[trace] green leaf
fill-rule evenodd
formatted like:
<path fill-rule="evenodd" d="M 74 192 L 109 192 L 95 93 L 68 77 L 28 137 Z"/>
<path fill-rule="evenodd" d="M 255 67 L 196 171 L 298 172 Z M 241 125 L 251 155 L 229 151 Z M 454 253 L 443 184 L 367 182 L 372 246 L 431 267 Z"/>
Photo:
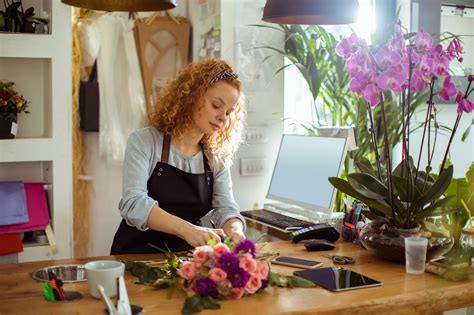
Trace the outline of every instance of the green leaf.
<path fill-rule="evenodd" d="M 362 195 L 352 188 L 352 186 L 346 181 L 342 179 L 335 177 L 330 177 L 329 180 L 334 187 L 346 194 L 361 201 L 367 205 L 370 209 L 374 209 L 380 212 L 384 213 L 385 216 L 391 216 L 392 212 L 390 207 L 385 201 L 381 200 L 376 200 L 368 198 Z"/>
<path fill-rule="evenodd" d="M 432 202 L 441 196 L 445 192 L 449 185 L 451 181 L 453 174 L 453 166 L 451 165 L 443 171 L 437 180 L 425 194 L 421 195 L 421 197 L 413 202 L 412 208 L 414 209 L 422 207 L 427 204 Z"/>
<path fill-rule="evenodd" d="M 368 174 L 358 173 L 348 174 L 348 181 L 351 186 L 357 191 L 363 195 L 369 198 L 374 199 L 383 199 L 388 197 L 389 195 L 388 189 L 375 177 Z"/>
<path fill-rule="evenodd" d="M 391 178 L 392 178 L 392 182 L 397 195 L 399 196 L 401 201 L 406 202 L 408 201 L 408 189 L 407 180 L 408 179 L 393 175 Z M 412 191 L 411 196 L 413 199 L 413 193 Z"/>
<path fill-rule="evenodd" d="M 189 297 L 186 299 L 182 310 L 182 314 L 190 314 L 197 313 L 201 312 L 204 308 L 201 302 L 201 297 L 197 295 L 192 295 L 194 296 Z"/>
<path fill-rule="evenodd" d="M 370 162 L 367 158 L 362 157 L 355 161 L 354 162 L 355 166 L 359 169 L 361 173 L 365 173 L 374 176 L 372 177 L 377 177 L 377 175 Z"/>
<path fill-rule="evenodd" d="M 288 285 L 288 287 L 307 288 L 314 287 L 315 285 L 314 283 L 306 279 L 296 276 L 286 276 Z"/>
<path fill-rule="evenodd" d="M 441 207 L 445 204 L 449 202 L 452 197 L 445 197 L 447 198 L 440 199 L 429 206 L 423 209 L 419 210 L 413 210 L 413 217 L 416 219 L 423 219 L 429 216 L 431 216 L 433 212 Z"/>
<path fill-rule="evenodd" d="M 284 276 L 280 274 L 270 271 L 269 274 L 268 278 L 268 282 L 270 286 L 287 287 L 288 285 L 288 279 Z"/>
<path fill-rule="evenodd" d="M 210 296 L 206 296 L 206 297 L 201 298 L 201 304 L 203 305 L 204 309 L 211 309 L 213 310 L 220 309 L 220 305 L 215 299 Z"/>

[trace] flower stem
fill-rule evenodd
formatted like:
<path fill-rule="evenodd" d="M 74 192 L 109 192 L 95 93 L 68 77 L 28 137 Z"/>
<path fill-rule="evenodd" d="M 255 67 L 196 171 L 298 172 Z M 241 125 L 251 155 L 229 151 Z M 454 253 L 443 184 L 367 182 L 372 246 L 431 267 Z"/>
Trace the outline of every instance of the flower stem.
<path fill-rule="evenodd" d="M 377 138 L 374 125 L 372 111 L 371 106 L 369 102 L 367 102 L 367 109 L 369 117 L 370 124 L 370 128 L 371 140 L 375 155 L 377 168 L 380 181 L 382 181 L 382 171 L 380 163 L 380 155 L 379 157 Z"/>
<path fill-rule="evenodd" d="M 383 93 L 381 93 L 380 96 L 381 113 L 382 117 L 384 132 L 384 141 L 386 158 L 387 178 L 389 194 L 390 204 L 391 207 L 393 220 L 395 220 L 395 212 L 393 198 L 392 174 L 391 165 L 390 148 L 388 136 L 387 124 L 386 119 L 384 102 Z"/>
<path fill-rule="evenodd" d="M 457 116 L 451 135 L 447 146 L 446 150 L 441 166 L 439 175 L 441 175 L 444 170 L 444 167 L 451 144 L 457 129 L 461 117 L 463 112 L 461 111 L 460 111 Z M 469 81 L 468 85 L 464 94 L 464 98 L 466 98 L 468 97 L 470 93 L 470 89 L 472 81 Z"/>

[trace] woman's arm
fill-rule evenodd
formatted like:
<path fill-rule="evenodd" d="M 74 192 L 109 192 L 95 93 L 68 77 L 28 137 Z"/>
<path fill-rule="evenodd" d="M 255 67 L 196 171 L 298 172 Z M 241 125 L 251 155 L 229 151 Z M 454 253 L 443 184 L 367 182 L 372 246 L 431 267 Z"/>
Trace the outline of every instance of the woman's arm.
<path fill-rule="evenodd" d="M 182 219 L 167 212 L 155 204 L 151 210 L 147 222 L 148 227 L 154 230 L 163 232 L 175 235 L 185 240 L 189 244 L 194 247 L 206 245 L 209 240 L 227 236 L 222 229 L 213 229 L 194 225 Z"/>

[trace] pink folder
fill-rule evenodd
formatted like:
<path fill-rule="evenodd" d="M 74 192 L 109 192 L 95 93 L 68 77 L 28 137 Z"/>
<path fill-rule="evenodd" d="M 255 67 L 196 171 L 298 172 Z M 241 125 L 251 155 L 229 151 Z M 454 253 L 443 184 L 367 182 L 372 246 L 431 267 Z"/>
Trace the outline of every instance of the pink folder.
<path fill-rule="evenodd" d="M 32 231 L 44 230 L 50 221 L 48 207 L 44 188 L 43 183 L 25 183 L 25 189 L 27 204 L 29 220 L 27 223 L 21 224 L 16 224 L 10 225 L 0 226 L 0 234 L 11 233 L 25 232 Z"/>

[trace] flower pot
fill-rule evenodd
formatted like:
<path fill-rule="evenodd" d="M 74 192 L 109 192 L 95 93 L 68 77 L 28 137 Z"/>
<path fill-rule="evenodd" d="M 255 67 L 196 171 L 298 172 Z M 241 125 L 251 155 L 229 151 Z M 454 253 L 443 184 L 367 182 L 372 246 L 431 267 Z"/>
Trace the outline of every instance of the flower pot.
<path fill-rule="evenodd" d="M 15 137 L 16 133 L 17 126 L 16 123 L 16 119 L 14 120 L 10 119 L 6 119 L 2 117 L 0 117 L 0 139 L 12 139 Z"/>
<path fill-rule="evenodd" d="M 403 262 L 405 261 L 405 237 L 421 235 L 422 233 L 420 226 L 413 229 L 402 229 L 394 228 L 387 220 L 381 219 L 372 221 L 364 226 L 360 233 L 360 240 L 365 247 L 381 258 L 392 261 Z M 427 256 L 427 261 L 428 261 L 441 256 L 448 252 L 452 247 L 454 243 L 454 237 L 429 237 L 428 241 Z"/>

